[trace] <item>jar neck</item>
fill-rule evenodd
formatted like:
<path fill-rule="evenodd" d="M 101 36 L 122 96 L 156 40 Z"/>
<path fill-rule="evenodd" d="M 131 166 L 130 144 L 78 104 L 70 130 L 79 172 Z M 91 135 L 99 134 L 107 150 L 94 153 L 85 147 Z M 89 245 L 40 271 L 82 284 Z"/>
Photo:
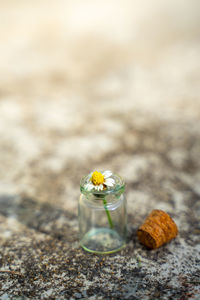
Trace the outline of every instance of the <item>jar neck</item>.
<path fill-rule="evenodd" d="M 104 203 L 105 205 L 105 203 L 109 206 L 115 205 L 123 199 L 123 192 L 121 191 L 117 193 L 104 194 L 102 193 L 103 194 L 97 193 L 99 194 L 93 193 L 85 193 L 83 194 L 86 201 L 92 203 L 94 203 L 94 205 L 100 205 L 100 206 Z"/>
<path fill-rule="evenodd" d="M 82 178 L 80 184 L 80 189 L 81 193 L 85 195 L 87 198 L 91 195 L 96 198 L 99 199 L 103 199 L 111 196 L 112 195 L 117 198 L 124 192 L 125 188 L 125 183 L 123 179 L 118 175 L 113 173 L 112 178 L 115 182 L 114 186 L 105 188 L 106 189 L 100 190 L 95 190 L 96 187 L 95 187 L 91 190 L 92 189 L 88 190 L 87 187 L 87 185 L 89 181 L 89 177 L 88 175 Z"/>

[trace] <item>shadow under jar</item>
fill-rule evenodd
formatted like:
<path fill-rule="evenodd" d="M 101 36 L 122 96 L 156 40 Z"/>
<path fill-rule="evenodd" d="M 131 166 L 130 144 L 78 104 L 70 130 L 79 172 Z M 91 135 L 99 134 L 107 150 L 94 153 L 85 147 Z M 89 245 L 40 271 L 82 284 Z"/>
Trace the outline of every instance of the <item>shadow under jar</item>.
<path fill-rule="evenodd" d="M 113 175 L 113 179 L 115 180 L 115 184 L 113 188 L 100 191 L 89 191 L 84 188 L 87 178 L 87 176 L 82 178 L 80 185 L 81 194 L 80 196 L 78 208 L 79 230 L 79 238 L 80 244 L 86 251 L 99 254 L 106 254 L 113 253 L 122 249 L 126 245 L 127 223 L 126 200 L 124 193 L 125 189 L 125 184 L 122 178 L 117 175 Z"/>

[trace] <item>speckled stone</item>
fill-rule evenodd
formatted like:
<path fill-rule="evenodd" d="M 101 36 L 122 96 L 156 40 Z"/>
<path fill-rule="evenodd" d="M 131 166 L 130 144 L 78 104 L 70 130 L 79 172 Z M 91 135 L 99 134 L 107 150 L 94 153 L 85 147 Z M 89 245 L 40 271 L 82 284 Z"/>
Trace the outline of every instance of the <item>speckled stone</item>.
<path fill-rule="evenodd" d="M 159 3 L 155 1 L 72 1 L 11 1 L 1 0 L 0 5 L 0 216 L 0 299 L 109 299 L 180 300 L 200 298 L 200 83 L 200 22 L 198 1 L 176 0 Z M 102 256 L 87 253 L 79 247 L 77 236 L 78 231 L 77 214 L 80 178 L 94 169 L 109 169 L 122 175 L 127 183 L 126 190 L 128 206 L 128 238 L 126 248 L 115 254 Z M 139 243 L 136 234 L 138 228 L 152 209 L 161 209 L 169 213 L 178 226 L 179 236 L 159 249 L 150 251 Z"/>

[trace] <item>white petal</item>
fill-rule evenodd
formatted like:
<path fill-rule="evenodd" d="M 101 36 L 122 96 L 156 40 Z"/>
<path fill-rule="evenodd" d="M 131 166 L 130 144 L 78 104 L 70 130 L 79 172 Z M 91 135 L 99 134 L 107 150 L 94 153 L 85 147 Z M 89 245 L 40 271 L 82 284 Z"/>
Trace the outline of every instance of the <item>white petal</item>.
<path fill-rule="evenodd" d="M 104 172 L 101 174 L 105 176 L 104 177 L 105 179 L 111 176 L 112 174 L 112 172 L 108 170 Z"/>
<path fill-rule="evenodd" d="M 100 185 L 96 185 L 96 187 L 94 184 L 95 191 L 96 190 L 98 191 L 103 190 L 103 185 L 101 183 Z"/>
<path fill-rule="evenodd" d="M 112 178 L 108 178 L 104 181 L 107 182 L 112 182 L 114 184 L 115 183 L 115 179 Z"/>
<path fill-rule="evenodd" d="M 103 190 L 103 184 L 100 184 L 99 186 L 99 190 Z"/>
<path fill-rule="evenodd" d="M 89 191 L 93 189 L 94 187 L 94 185 L 90 183 L 89 183 L 85 185 L 85 188 Z"/>
<path fill-rule="evenodd" d="M 104 184 L 107 186 L 111 186 L 111 187 L 115 184 L 115 180 L 113 178 L 109 178 L 107 179 L 106 179 Z"/>

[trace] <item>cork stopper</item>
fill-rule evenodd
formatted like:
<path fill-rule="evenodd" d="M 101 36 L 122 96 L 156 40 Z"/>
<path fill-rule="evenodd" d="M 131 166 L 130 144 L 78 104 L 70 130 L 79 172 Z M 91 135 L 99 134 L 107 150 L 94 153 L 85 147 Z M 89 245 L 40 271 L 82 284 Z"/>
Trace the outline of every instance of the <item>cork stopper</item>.
<path fill-rule="evenodd" d="M 139 228 L 137 233 L 139 241 L 147 247 L 151 249 L 155 249 L 170 241 L 171 239 L 175 238 L 178 233 L 178 230 L 176 224 L 168 214 L 161 210 L 157 210 L 157 209 L 152 211 L 145 221 Z"/>

